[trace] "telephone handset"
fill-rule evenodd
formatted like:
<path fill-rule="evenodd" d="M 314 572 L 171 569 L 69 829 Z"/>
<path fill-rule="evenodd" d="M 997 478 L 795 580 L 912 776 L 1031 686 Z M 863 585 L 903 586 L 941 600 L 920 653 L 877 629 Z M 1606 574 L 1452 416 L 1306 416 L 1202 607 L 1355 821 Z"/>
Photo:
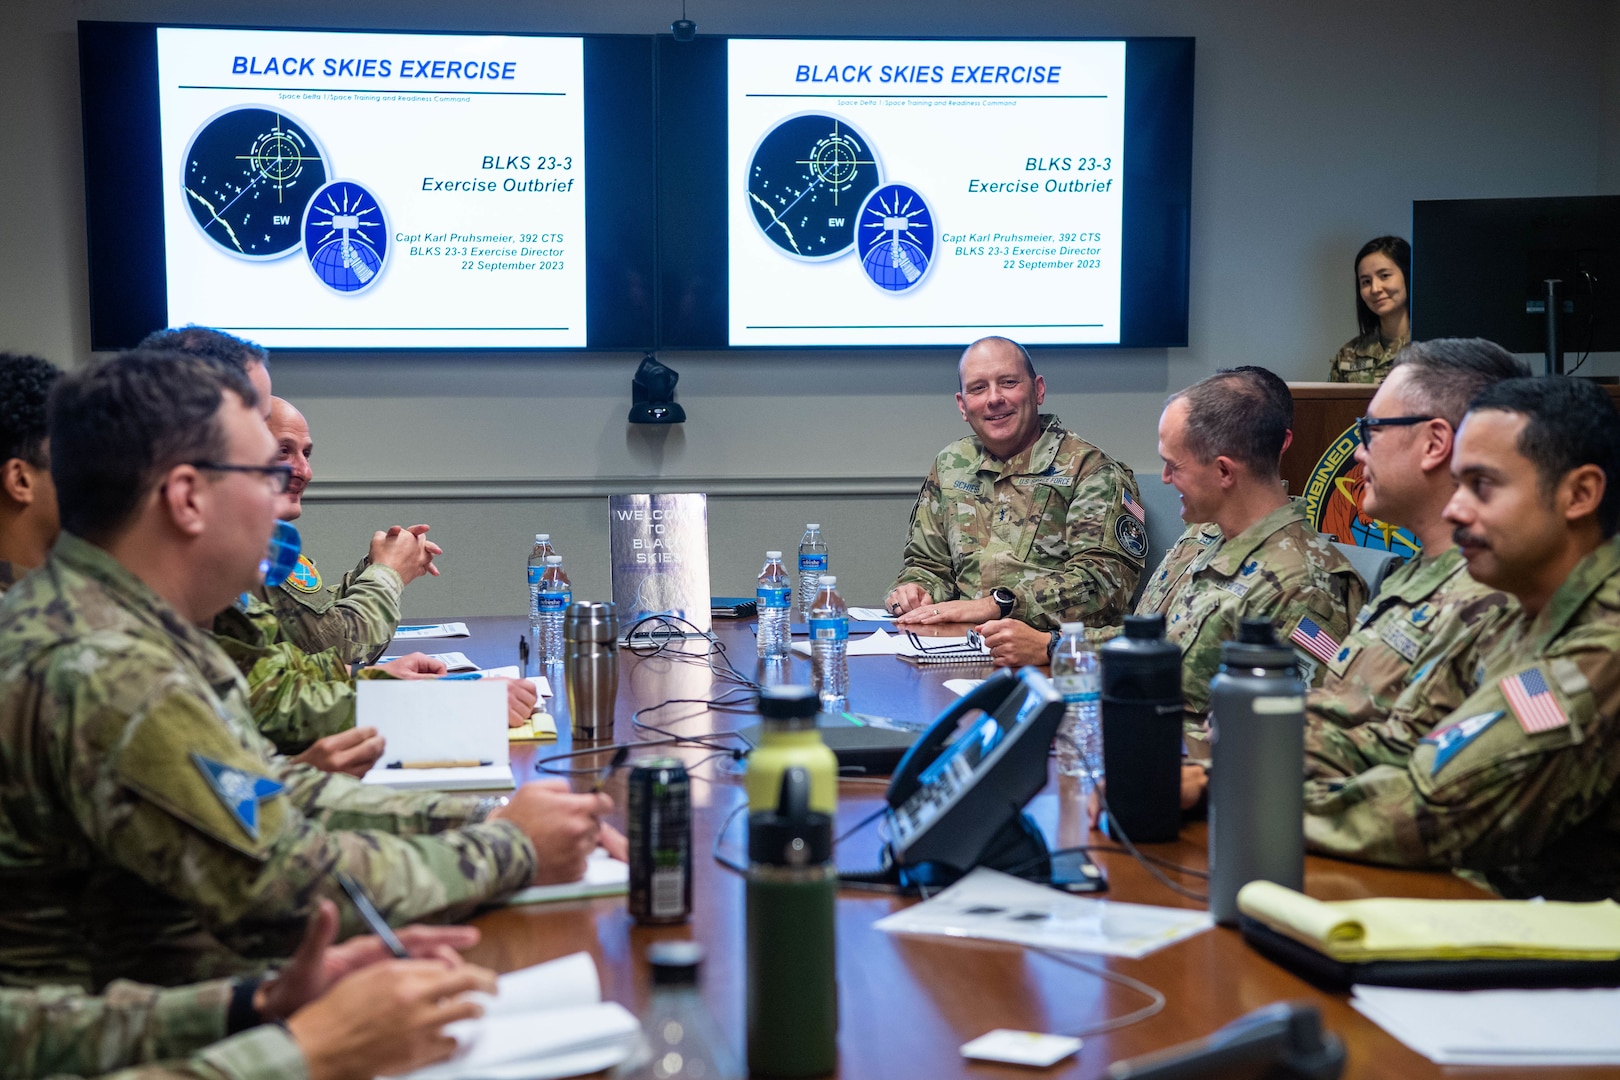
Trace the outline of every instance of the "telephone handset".
<path fill-rule="evenodd" d="M 1064 714 L 1064 699 L 1036 669 L 1026 667 L 1017 673 L 999 671 L 943 712 L 900 761 L 887 793 L 888 845 L 884 864 L 902 886 L 942 886 L 981 864 L 1040 879 L 1050 872 L 1048 849 L 1038 827 L 1023 812 L 1023 807 L 1046 784 L 1048 751 Z"/>

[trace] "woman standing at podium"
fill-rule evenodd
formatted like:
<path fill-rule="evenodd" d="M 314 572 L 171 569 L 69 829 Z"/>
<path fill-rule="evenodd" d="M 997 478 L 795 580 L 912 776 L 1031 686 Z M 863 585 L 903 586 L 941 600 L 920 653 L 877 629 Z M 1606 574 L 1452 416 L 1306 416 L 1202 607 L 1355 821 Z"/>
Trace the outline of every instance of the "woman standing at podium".
<path fill-rule="evenodd" d="M 1395 356 L 1410 340 L 1409 293 L 1410 246 L 1406 240 L 1395 236 L 1381 236 L 1365 243 L 1355 257 L 1356 309 L 1359 332 L 1357 337 L 1343 346 L 1332 359 L 1330 378 L 1333 382 L 1380 384 L 1393 367 Z"/>

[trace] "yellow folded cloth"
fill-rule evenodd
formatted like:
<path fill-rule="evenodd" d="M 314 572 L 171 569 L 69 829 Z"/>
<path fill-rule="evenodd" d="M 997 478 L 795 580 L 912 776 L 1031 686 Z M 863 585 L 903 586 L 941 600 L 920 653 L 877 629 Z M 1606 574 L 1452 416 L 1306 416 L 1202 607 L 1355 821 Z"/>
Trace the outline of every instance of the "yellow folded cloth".
<path fill-rule="evenodd" d="M 1276 931 L 1343 962 L 1422 959 L 1495 959 L 1612 960 L 1620 958 L 1620 905 L 1611 900 L 1589 903 L 1507 900 L 1438 900 L 1383 898 L 1322 902 L 1272 882 L 1254 881 L 1237 894 L 1240 911 Z"/>
<path fill-rule="evenodd" d="M 535 712 L 524 725 L 508 728 L 508 742 L 555 741 L 557 737 L 556 725 L 552 716 L 543 712 Z"/>

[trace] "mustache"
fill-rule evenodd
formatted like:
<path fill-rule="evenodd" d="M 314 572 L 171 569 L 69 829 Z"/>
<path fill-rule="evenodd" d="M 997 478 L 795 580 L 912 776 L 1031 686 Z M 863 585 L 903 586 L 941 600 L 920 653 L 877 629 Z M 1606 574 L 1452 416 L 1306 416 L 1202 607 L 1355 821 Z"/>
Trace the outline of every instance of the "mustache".
<path fill-rule="evenodd" d="M 1471 533 L 1461 526 L 1454 528 L 1453 541 L 1459 546 L 1466 546 L 1487 548 L 1490 546 L 1483 537 Z"/>

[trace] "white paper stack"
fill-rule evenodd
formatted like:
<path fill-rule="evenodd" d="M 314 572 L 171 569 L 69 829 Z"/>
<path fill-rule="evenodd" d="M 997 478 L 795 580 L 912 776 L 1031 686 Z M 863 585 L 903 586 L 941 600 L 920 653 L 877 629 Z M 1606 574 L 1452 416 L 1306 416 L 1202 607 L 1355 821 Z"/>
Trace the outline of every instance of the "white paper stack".
<path fill-rule="evenodd" d="M 507 726 L 507 689 L 501 682 L 478 680 L 378 680 L 357 681 L 356 726 L 374 726 L 385 740 L 385 752 L 361 782 L 403 788 L 446 790 L 513 789 Z M 422 768 L 389 767 L 432 761 L 469 761 L 483 764 L 456 767 Z"/>
<path fill-rule="evenodd" d="M 1042 948 L 1138 958 L 1213 926 L 1212 916 L 1203 912 L 1078 897 L 981 866 L 931 899 L 888 916 L 874 925 L 885 932 L 994 940 Z"/>
<path fill-rule="evenodd" d="M 611 1068 L 628 1058 L 640 1041 L 640 1025 L 634 1016 L 615 1002 L 602 1002 L 595 962 L 585 952 L 499 976 L 496 996 L 473 995 L 486 1009 L 481 1018 L 449 1024 L 445 1030 L 457 1040 L 458 1049 L 448 1061 L 407 1074 L 409 1080 L 543 1080 L 581 1075 Z"/>
<path fill-rule="evenodd" d="M 1416 1052 L 1441 1065 L 1506 1066 L 1520 1069 L 1537 1066 L 1620 1066 L 1620 989 L 1573 989 L 1442 991 L 1359 985 L 1354 987 L 1351 1005 Z"/>

